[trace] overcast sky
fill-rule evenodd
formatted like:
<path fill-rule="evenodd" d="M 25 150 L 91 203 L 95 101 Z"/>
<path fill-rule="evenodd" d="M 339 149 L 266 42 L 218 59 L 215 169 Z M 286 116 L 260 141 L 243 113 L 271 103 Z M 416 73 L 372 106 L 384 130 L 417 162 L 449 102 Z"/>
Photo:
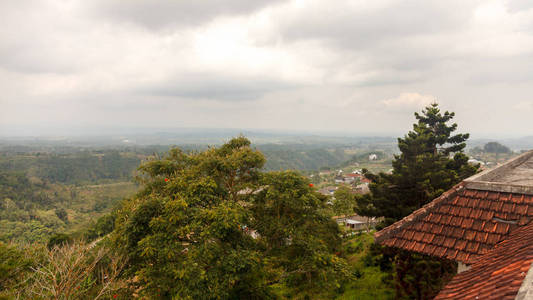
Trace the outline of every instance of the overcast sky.
<path fill-rule="evenodd" d="M 502 1 L 447 0 L 443 1 L 392 1 L 370 0 L 366 1 L 180 0 L 18 0 L 0 2 L 0 135 L 41 135 L 94 132 L 116 128 L 177 128 L 184 127 L 266 129 L 389 135 L 405 133 L 414 121 L 413 112 L 436 100 L 446 110 L 454 111 L 461 131 L 472 133 L 473 137 L 497 137 L 533 135 L 533 1 L 524 0 Z"/>

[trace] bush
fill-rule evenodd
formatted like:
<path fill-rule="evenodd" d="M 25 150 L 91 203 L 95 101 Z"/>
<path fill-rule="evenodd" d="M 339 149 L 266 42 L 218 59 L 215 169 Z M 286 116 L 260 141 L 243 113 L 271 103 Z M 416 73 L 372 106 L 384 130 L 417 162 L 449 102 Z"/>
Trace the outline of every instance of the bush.
<path fill-rule="evenodd" d="M 57 246 L 63 246 L 72 242 L 72 238 L 69 235 L 61 233 L 57 233 L 59 234 L 54 234 L 49 240 L 47 246 L 48 249 L 51 249 Z"/>

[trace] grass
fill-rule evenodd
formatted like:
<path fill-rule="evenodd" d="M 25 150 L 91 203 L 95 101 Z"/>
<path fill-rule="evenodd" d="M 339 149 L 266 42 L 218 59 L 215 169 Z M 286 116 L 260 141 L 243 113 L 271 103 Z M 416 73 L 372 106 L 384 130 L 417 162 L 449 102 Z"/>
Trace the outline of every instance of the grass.
<path fill-rule="evenodd" d="M 344 244 L 348 262 L 357 279 L 349 283 L 345 288 L 343 293 L 335 299 L 357 300 L 372 299 L 370 300 L 383 299 L 394 299 L 394 290 L 383 280 L 390 275 L 381 271 L 379 267 L 374 265 L 374 259 L 370 253 L 370 246 L 374 243 L 373 232 L 369 233 L 360 233 L 347 238 Z"/>

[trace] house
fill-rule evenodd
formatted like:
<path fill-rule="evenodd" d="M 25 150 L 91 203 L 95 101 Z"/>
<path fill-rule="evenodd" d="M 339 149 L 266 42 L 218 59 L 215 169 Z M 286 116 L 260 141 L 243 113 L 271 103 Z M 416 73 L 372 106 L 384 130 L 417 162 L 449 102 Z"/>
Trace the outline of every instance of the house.
<path fill-rule="evenodd" d="M 360 194 L 366 194 L 370 192 L 369 185 L 368 183 L 363 183 L 356 186 L 355 191 Z"/>
<path fill-rule="evenodd" d="M 340 184 L 344 183 L 344 177 L 339 175 L 338 177 L 337 175 L 334 179 L 336 184 Z"/>
<path fill-rule="evenodd" d="M 335 191 L 339 188 L 335 186 L 328 186 L 324 188 L 318 190 L 318 192 L 324 195 L 331 196 L 333 196 Z"/>
<path fill-rule="evenodd" d="M 353 215 L 348 215 L 334 216 L 333 219 L 340 225 L 344 225 L 352 229 L 357 230 L 366 230 L 369 228 L 374 228 L 376 224 L 380 221 L 376 218 L 365 217 L 355 214 Z"/>
<path fill-rule="evenodd" d="M 378 158 L 377 154 L 370 154 L 368 158 L 369 161 L 374 161 L 378 160 Z"/>
<path fill-rule="evenodd" d="M 322 170 L 324 171 L 320 171 L 319 174 L 321 176 L 328 175 L 332 173 L 330 170 Z"/>
<path fill-rule="evenodd" d="M 357 181 L 363 183 L 367 183 L 371 182 L 362 175 L 357 173 L 348 173 L 350 174 L 343 175 L 339 175 L 335 177 L 335 183 L 338 184 L 351 184 Z"/>
<path fill-rule="evenodd" d="M 468 178 L 415 212 L 375 234 L 376 243 L 456 261 L 459 267 L 458 274 L 441 290 L 436 299 L 533 299 L 533 151 L 529 151 L 494 169 L 486 171 Z"/>

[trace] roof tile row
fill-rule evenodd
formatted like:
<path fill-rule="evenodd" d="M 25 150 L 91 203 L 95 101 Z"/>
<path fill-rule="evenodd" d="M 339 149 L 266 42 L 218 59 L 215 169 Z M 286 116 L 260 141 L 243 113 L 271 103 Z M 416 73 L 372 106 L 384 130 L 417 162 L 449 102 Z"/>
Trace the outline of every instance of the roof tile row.
<path fill-rule="evenodd" d="M 515 299 L 533 262 L 533 223 L 516 229 L 510 234 L 506 240 L 499 243 L 485 255 L 472 265 L 470 269 L 455 276 L 437 296 L 436 299 Z"/>
<path fill-rule="evenodd" d="M 533 196 L 527 195 L 466 189 L 459 186 L 450 192 L 442 196 L 430 206 L 425 207 L 414 213 L 406 222 L 400 222 L 383 230 L 376 235 L 376 240 L 384 245 L 396 247 L 459 261 L 469 264 L 473 262 L 507 236 L 509 232 L 519 226 L 527 224 L 533 217 Z"/>

